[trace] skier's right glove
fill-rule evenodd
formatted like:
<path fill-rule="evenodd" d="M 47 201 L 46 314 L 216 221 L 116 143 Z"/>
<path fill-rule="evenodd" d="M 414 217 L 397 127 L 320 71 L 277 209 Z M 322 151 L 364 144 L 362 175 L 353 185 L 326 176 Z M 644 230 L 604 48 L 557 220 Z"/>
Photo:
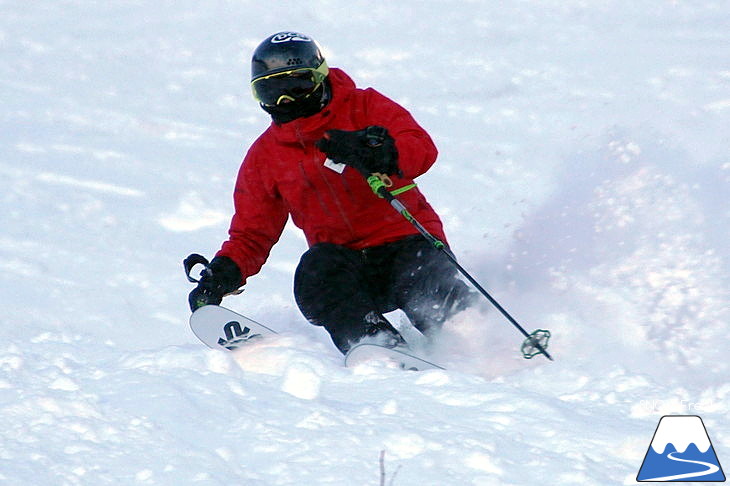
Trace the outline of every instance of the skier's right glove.
<path fill-rule="evenodd" d="M 224 295 L 237 291 L 242 284 L 242 275 L 237 265 L 230 258 L 223 256 L 216 256 L 206 267 L 201 273 L 201 277 L 196 288 L 190 292 L 188 300 L 192 312 L 203 306 L 211 304 L 216 305 L 221 303 Z"/>
<path fill-rule="evenodd" d="M 398 152 L 393 138 L 385 127 L 373 125 L 357 131 L 338 130 L 334 129 L 328 130 L 323 138 L 316 142 L 317 148 L 326 154 L 333 162 L 340 163 L 353 167 L 365 175 L 380 173 L 387 175 L 402 175 L 398 165 Z"/>

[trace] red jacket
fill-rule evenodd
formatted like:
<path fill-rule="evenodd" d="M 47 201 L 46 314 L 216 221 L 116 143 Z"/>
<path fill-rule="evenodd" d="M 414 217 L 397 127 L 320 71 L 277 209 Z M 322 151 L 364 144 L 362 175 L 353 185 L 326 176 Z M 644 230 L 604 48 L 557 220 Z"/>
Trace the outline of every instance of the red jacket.
<path fill-rule="evenodd" d="M 430 137 L 401 106 L 372 89 L 358 89 L 349 76 L 339 69 L 331 68 L 329 76 L 332 88 L 332 99 L 320 113 L 283 124 L 272 124 L 251 146 L 239 171 L 234 194 L 235 213 L 229 231 L 230 236 L 217 255 L 229 256 L 239 266 L 245 283 L 246 278 L 257 273 L 265 262 L 273 245 L 278 241 L 289 215 L 296 226 L 302 229 L 310 246 L 324 241 L 358 249 L 384 244 L 417 233 L 416 229 L 384 200 L 375 196 L 361 174 L 349 166 L 341 174 L 325 166 L 326 156 L 313 145 L 330 129 L 359 130 L 371 125 L 385 126 L 395 141 L 399 156 L 398 163 L 404 177 L 393 177 L 393 190 L 413 183 L 413 179 L 427 171 L 436 159 L 437 151 Z M 398 196 L 414 217 L 430 232 L 444 241 L 442 225 L 437 215 L 416 187 Z"/>

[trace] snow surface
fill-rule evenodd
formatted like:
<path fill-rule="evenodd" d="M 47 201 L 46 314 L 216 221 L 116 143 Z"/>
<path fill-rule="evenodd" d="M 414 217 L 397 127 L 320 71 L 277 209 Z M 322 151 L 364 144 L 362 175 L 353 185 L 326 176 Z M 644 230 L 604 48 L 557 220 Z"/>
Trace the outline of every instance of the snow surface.
<path fill-rule="evenodd" d="M 618 0 L 333 2 L 173 1 L 0 1 L 0 201 L 0 289 L 4 298 L 0 347 L 0 484 L 17 485 L 527 485 L 632 484 L 662 414 L 701 414 L 721 463 L 730 463 L 728 332 L 730 292 L 730 4 L 725 0 Z M 283 28 L 303 31 L 320 40 L 331 63 L 407 106 L 440 147 L 440 161 L 418 183 L 444 218 L 451 244 L 463 263 L 527 329 L 550 328 L 555 362 L 518 357 L 520 337 L 495 311 L 470 310 L 449 323 L 435 356 L 449 371 L 403 372 L 378 363 L 347 370 L 323 330 L 308 325 L 298 313 L 291 294 L 292 273 L 306 245 L 299 231 L 289 225 L 261 275 L 251 278 L 245 293 L 225 303 L 283 333 L 234 356 L 206 349 L 187 329 L 189 285 L 183 277 L 180 260 L 193 251 L 211 255 L 224 239 L 232 209 L 232 184 L 244 151 L 269 122 L 251 98 L 247 82 L 249 53 L 262 38 Z"/>

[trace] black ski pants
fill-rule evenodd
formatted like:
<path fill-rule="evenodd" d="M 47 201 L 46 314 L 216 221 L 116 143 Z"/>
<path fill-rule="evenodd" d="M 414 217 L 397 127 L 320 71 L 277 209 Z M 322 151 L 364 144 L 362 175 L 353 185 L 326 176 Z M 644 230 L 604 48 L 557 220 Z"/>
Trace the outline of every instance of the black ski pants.
<path fill-rule="evenodd" d="M 475 296 L 464 282 L 457 277 L 457 270 L 444 254 L 418 234 L 392 243 L 357 251 L 330 243 L 315 244 L 302 256 L 295 275 L 294 288 L 295 299 L 302 313 L 312 324 L 322 326 L 327 330 L 338 349 L 344 353 L 361 338 L 382 331 L 398 335 L 382 314 L 401 308 L 417 329 L 428 336 L 438 331 L 446 319 L 470 305 Z"/>

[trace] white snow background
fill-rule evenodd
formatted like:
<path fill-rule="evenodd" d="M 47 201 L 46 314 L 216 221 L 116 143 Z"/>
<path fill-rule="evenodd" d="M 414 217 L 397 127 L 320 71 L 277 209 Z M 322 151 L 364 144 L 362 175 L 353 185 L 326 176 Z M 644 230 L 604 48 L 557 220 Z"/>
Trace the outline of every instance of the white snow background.
<path fill-rule="evenodd" d="M 698 414 L 703 418 L 721 463 L 730 464 L 728 333 L 730 271 L 730 4 L 726 0 L 368 1 L 155 1 L 7 0 L 0 2 L 0 296 L 0 484 L 14 485 L 589 485 L 632 484 L 662 414 Z M 180 261 L 191 251 L 212 256 L 224 239 L 232 209 L 232 187 L 243 153 L 269 122 L 250 96 L 248 80 L 250 52 L 267 35 L 287 28 L 311 34 L 323 45 L 329 64 L 345 69 L 360 86 L 372 86 L 404 105 L 431 134 L 440 150 L 439 161 L 418 183 L 444 220 L 451 244 L 462 262 L 527 329 L 550 328 L 555 361 L 520 358 L 521 336 L 494 311 L 470 311 L 449 322 L 435 356 L 449 371 L 403 372 L 377 362 L 348 370 L 324 331 L 305 323 L 292 299 L 292 273 L 306 246 L 300 231 L 289 225 L 262 272 L 249 280 L 246 292 L 224 304 L 279 330 L 283 334 L 233 355 L 206 349 L 187 329 L 189 290 Z"/>

